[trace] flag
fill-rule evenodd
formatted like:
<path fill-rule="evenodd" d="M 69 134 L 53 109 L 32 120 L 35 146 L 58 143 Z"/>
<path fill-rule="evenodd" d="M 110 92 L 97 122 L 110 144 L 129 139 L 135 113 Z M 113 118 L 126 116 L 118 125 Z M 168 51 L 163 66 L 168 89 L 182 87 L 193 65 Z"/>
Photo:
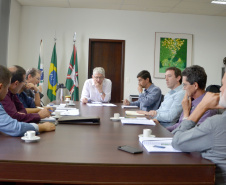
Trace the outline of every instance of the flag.
<path fill-rule="evenodd" d="M 40 46 L 39 59 L 38 64 L 38 68 L 41 72 L 40 79 L 40 83 L 37 85 L 40 86 L 38 85 L 42 86 L 44 82 L 44 66 L 43 61 L 42 50 L 43 44 L 41 39 Z"/>
<path fill-rule="evenodd" d="M 76 48 L 74 43 L 73 47 L 73 51 L 71 57 L 71 59 L 69 65 L 67 76 L 66 83 L 66 87 L 70 92 L 72 99 L 72 100 L 77 101 L 79 100 L 79 90 L 78 73 L 78 66 L 77 53 Z"/>
<path fill-rule="evenodd" d="M 51 101 L 57 100 L 56 99 L 56 90 L 58 81 L 57 74 L 57 63 L 56 46 L 56 42 L 55 42 L 53 50 L 52 55 L 49 71 L 48 86 L 47 95 L 50 100 Z"/>

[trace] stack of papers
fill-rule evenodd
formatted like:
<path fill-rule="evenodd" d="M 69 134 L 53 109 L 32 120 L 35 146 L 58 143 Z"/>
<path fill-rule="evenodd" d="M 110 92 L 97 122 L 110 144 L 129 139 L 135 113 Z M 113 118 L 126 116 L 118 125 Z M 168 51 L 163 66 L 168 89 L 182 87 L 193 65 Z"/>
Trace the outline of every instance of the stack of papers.
<path fill-rule="evenodd" d="M 139 106 L 134 106 L 126 105 L 122 105 L 122 108 L 135 109 L 139 108 L 137 107 Z"/>
<path fill-rule="evenodd" d="M 97 102 L 99 103 L 94 102 L 92 103 L 87 103 L 88 106 L 117 106 L 117 105 L 109 103 L 105 103 Z"/>
<path fill-rule="evenodd" d="M 136 112 L 138 111 L 125 111 L 126 115 L 131 116 L 145 116 L 145 114 L 140 114 Z"/>
<path fill-rule="evenodd" d="M 121 121 L 122 124 L 133 124 L 138 125 L 136 124 L 141 125 L 155 125 L 154 121 L 153 120 L 149 120 L 145 118 L 122 118 Z"/>
<path fill-rule="evenodd" d="M 43 123 L 44 122 L 55 122 L 56 120 L 56 119 L 52 117 L 47 117 L 49 118 L 44 118 L 39 121 Z"/>
<path fill-rule="evenodd" d="M 79 115 L 79 109 L 73 109 L 65 110 L 57 109 L 57 111 L 60 110 L 60 115 L 63 116 L 75 116 Z M 55 115 L 55 112 L 53 112 L 52 115 Z"/>
<path fill-rule="evenodd" d="M 150 138 L 140 137 L 139 140 L 147 150 L 149 152 L 182 152 L 179 150 L 177 150 L 173 148 L 171 142 L 172 144 L 172 138 Z"/>

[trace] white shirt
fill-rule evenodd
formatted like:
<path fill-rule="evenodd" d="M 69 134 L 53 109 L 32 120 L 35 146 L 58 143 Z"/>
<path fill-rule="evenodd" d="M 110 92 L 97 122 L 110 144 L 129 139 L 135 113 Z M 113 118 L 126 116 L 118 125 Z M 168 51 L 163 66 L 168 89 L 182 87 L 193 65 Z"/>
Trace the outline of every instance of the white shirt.
<path fill-rule="evenodd" d="M 111 80 L 105 78 L 103 81 L 103 89 L 102 89 L 105 95 L 104 101 L 101 96 L 101 95 L 97 89 L 94 84 L 94 80 L 92 78 L 87 80 L 86 80 L 83 87 L 81 98 L 81 101 L 83 98 L 87 98 L 89 101 L 102 102 L 109 102 L 111 99 L 111 94 L 112 84 Z"/>

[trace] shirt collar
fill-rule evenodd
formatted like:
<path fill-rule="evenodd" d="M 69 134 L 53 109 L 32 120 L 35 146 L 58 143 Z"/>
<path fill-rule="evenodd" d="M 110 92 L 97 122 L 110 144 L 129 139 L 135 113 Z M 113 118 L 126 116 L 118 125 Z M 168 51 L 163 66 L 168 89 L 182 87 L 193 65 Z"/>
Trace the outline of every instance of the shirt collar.
<path fill-rule="evenodd" d="M 192 105 L 195 105 L 201 101 L 204 96 L 205 96 L 206 92 L 200 96 L 192 101 Z"/>
<path fill-rule="evenodd" d="M 180 85 L 174 89 L 169 91 L 169 94 L 174 94 L 174 93 L 179 91 L 182 90 L 183 86 L 182 84 Z"/>

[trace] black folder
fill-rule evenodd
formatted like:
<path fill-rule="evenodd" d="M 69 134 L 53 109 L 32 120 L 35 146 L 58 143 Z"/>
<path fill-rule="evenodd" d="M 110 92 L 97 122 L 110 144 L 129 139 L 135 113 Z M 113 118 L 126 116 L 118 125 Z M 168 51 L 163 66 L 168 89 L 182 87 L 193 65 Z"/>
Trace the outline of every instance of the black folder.
<path fill-rule="evenodd" d="M 96 125 L 100 124 L 100 118 L 98 117 L 91 117 L 75 116 L 64 116 L 62 117 L 61 117 L 58 119 L 58 123 L 61 124 L 86 124 L 90 125 L 88 124 L 94 125 L 92 124 Z"/>

